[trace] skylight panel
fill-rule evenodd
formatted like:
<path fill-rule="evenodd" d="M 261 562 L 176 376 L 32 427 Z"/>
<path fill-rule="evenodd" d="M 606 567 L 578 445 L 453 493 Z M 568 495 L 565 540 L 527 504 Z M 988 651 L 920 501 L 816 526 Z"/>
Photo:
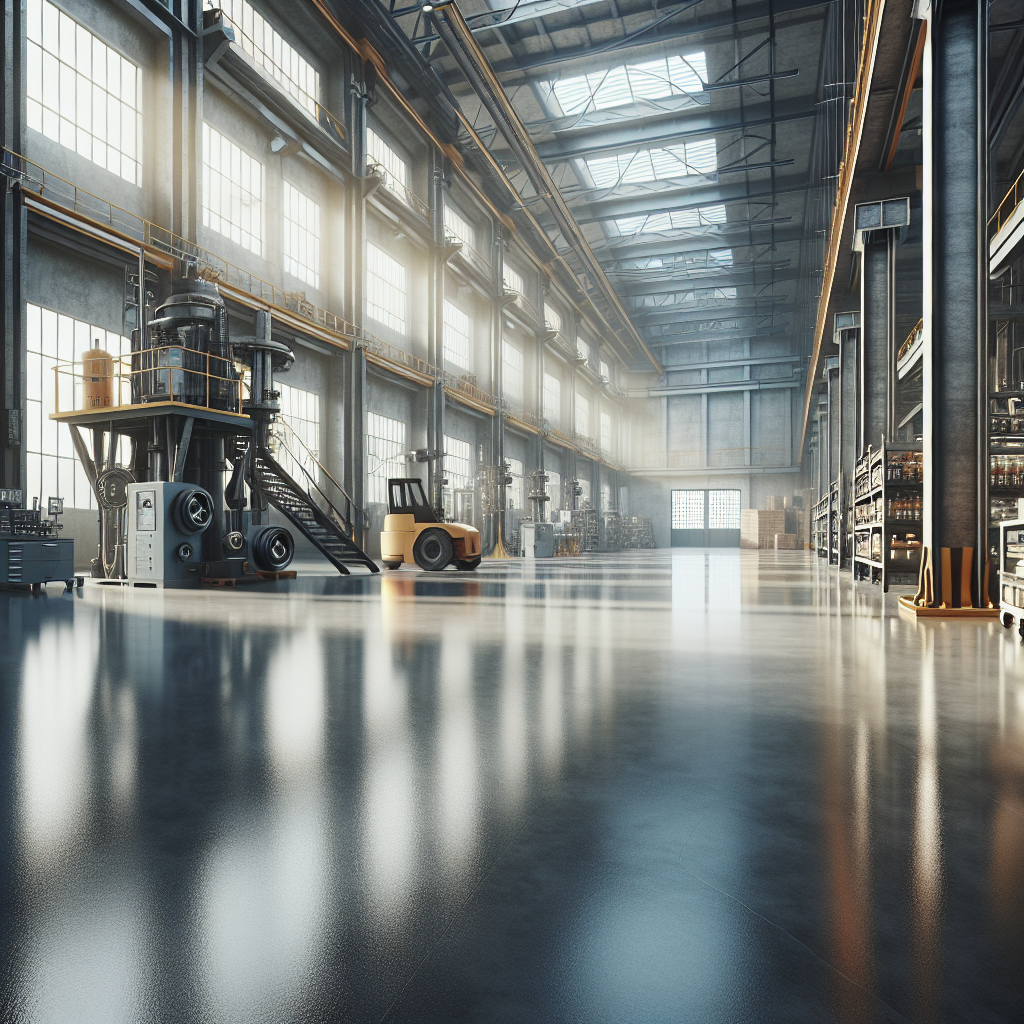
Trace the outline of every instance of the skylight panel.
<path fill-rule="evenodd" d="M 585 161 L 596 186 L 603 188 L 621 184 L 673 179 L 711 173 L 717 170 L 717 147 L 714 139 L 701 139 L 669 147 L 620 154 Z"/>
<path fill-rule="evenodd" d="M 654 101 L 678 95 L 701 92 L 707 77 L 706 59 L 703 51 L 682 56 L 678 55 L 633 65 L 624 65 L 554 82 L 551 87 L 565 115 L 580 114 L 588 109 L 599 110 L 609 109 L 641 100 Z"/>
<path fill-rule="evenodd" d="M 695 209 L 690 209 L 616 219 L 614 223 L 621 235 L 632 235 L 706 226 L 726 223 L 727 218 L 724 204 L 716 204 Z M 723 252 L 731 252 L 731 250 L 719 250 Z"/>
<path fill-rule="evenodd" d="M 709 250 L 707 256 L 709 265 L 713 264 L 720 266 L 733 266 L 733 256 L 731 248 L 724 248 L 722 249 Z"/>

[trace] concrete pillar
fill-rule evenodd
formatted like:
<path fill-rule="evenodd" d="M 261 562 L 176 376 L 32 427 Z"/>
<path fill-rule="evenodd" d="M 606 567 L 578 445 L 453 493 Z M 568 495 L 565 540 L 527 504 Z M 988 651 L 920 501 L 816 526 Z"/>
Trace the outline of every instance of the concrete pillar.
<path fill-rule="evenodd" d="M 827 483 L 828 487 L 839 478 L 840 452 L 840 424 L 841 416 L 840 393 L 840 372 L 838 366 L 828 367 L 827 388 L 828 403 L 827 410 L 827 442 L 828 462 Z"/>
<path fill-rule="evenodd" d="M 839 359 L 840 417 L 839 465 L 840 493 L 842 520 L 845 524 L 846 537 L 851 549 L 843 554 L 852 558 L 852 544 L 855 465 L 858 457 L 858 380 L 859 330 L 851 328 L 839 332 L 840 354 Z"/>
<path fill-rule="evenodd" d="M 841 413 L 839 367 L 837 365 L 828 367 L 827 376 L 827 387 L 828 405 L 827 409 L 828 427 L 828 489 L 825 493 L 831 493 L 831 484 L 839 479 L 840 463 L 840 431 Z M 838 546 L 840 553 L 840 564 L 843 545 L 841 536 L 835 537 L 834 507 L 830 502 L 828 525 L 828 561 L 832 565 L 833 557 L 833 547 Z"/>
<path fill-rule="evenodd" d="M 0 345 L 0 466 L 0 487 L 25 488 L 24 389 L 25 341 L 23 274 L 27 251 L 27 220 L 20 189 L 16 183 L 0 194 L 0 231 L 3 241 L 5 276 L 0 289 L 0 324 L 4 333 Z M 0 18 L 0 40 L 4 61 L 4 88 L 0 108 L 0 133 L 4 146 L 15 152 L 23 152 L 24 108 L 24 29 L 23 4 L 6 3 Z"/>
<path fill-rule="evenodd" d="M 895 234 L 891 229 L 867 233 L 864 241 L 861 278 L 860 423 L 858 455 L 865 453 L 869 445 L 878 450 L 883 438 L 892 439 L 895 383 L 894 363 L 895 329 Z"/>
<path fill-rule="evenodd" d="M 436 368 L 438 375 L 428 394 L 428 446 L 437 456 L 428 463 L 428 488 L 431 502 L 436 509 L 443 506 L 442 488 L 444 476 L 445 426 L 445 406 L 443 345 L 446 254 L 444 250 L 444 194 L 446 182 L 444 175 L 443 158 L 439 153 L 433 151 L 430 200 L 432 223 L 432 246 L 428 259 L 428 359 Z"/>
<path fill-rule="evenodd" d="M 917 602 L 948 607 L 978 606 L 984 596 L 987 538 L 986 355 L 988 264 L 986 188 L 988 172 L 987 119 L 987 4 L 969 0 L 944 0 L 930 9 L 923 62 L 923 323 L 925 343 L 923 369 L 924 567 Z"/>
<path fill-rule="evenodd" d="M 344 356 L 344 396 L 343 483 L 353 502 L 353 528 L 358 543 L 365 545 L 363 516 L 365 484 L 366 368 L 365 354 L 361 342 L 355 340 Z M 346 246 L 346 291 L 348 298 L 348 316 L 355 329 L 356 338 L 360 338 L 364 322 L 365 210 L 365 189 L 352 188 L 345 191 L 348 207 Z M 366 107 L 371 97 L 364 87 L 361 70 L 353 78 L 351 97 L 351 149 L 353 174 L 361 181 L 366 176 Z"/>

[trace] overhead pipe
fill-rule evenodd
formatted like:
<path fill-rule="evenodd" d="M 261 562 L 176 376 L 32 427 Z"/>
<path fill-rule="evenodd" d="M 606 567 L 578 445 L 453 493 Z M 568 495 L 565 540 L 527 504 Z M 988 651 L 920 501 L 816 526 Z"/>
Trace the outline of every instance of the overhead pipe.
<path fill-rule="evenodd" d="M 617 316 L 630 342 L 628 349 L 641 351 L 660 374 L 662 368 L 633 324 L 620 299 L 585 238 L 579 226 L 537 151 L 526 128 L 512 106 L 501 84 L 454 0 L 423 4 L 424 13 L 432 14 L 440 36 L 526 173 L 536 192 L 542 197 L 557 226 L 580 260 L 604 299 Z"/>

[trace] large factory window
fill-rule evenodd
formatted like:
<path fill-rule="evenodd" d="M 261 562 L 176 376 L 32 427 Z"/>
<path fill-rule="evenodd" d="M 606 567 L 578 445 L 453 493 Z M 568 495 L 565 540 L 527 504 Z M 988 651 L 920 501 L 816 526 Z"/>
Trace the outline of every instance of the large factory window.
<path fill-rule="evenodd" d="M 551 470 L 546 470 L 548 478 L 547 490 L 550 498 L 549 509 L 554 510 L 561 508 L 561 481 L 560 474 Z"/>
<path fill-rule="evenodd" d="M 550 425 L 556 429 L 560 426 L 561 416 L 560 381 L 557 377 L 545 373 L 544 380 L 543 415 Z"/>
<path fill-rule="evenodd" d="M 544 303 L 544 321 L 548 329 L 558 332 L 562 330 L 562 319 L 559 313 L 548 303 Z"/>
<path fill-rule="evenodd" d="M 224 236 L 261 257 L 265 255 L 263 215 L 263 165 L 207 124 L 203 123 L 203 198 L 202 213 L 204 226 Z"/>
<path fill-rule="evenodd" d="M 446 299 L 444 304 L 443 357 L 445 362 L 467 370 L 471 368 L 470 347 L 470 318 L 466 313 Z"/>
<path fill-rule="evenodd" d="M 577 393 L 576 398 L 575 421 L 575 431 L 578 435 L 585 436 L 589 436 L 589 401 L 585 396 Z"/>
<path fill-rule="evenodd" d="M 472 224 L 457 210 L 446 202 L 444 208 L 444 225 L 446 233 L 470 249 L 475 249 L 476 241 L 476 233 Z"/>
<path fill-rule="evenodd" d="M 468 489 L 473 487 L 471 456 L 471 445 L 467 442 L 445 434 L 445 448 L 443 466 L 444 476 L 448 481 L 448 487 L 455 489 Z"/>
<path fill-rule="evenodd" d="M 279 451 L 278 456 L 283 467 L 297 482 L 304 482 L 304 469 L 314 481 L 318 480 L 316 463 L 319 459 L 320 446 L 319 431 L 320 425 L 319 394 L 276 382 L 275 387 L 280 393 L 281 417 L 302 444 L 295 444 L 285 430 L 284 437 L 288 451 Z"/>
<path fill-rule="evenodd" d="M 381 169 L 384 186 L 403 199 L 407 200 L 408 176 L 408 163 L 372 129 L 368 127 L 366 133 L 367 157 Z"/>
<path fill-rule="evenodd" d="M 524 352 L 507 341 L 503 341 L 503 374 L 504 396 L 514 402 L 521 404 L 524 399 Z"/>
<path fill-rule="evenodd" d="M 524 479 L 524 465 L 522 461 L 512 458 L 507 458 L 510 468 L 509 475 L 513 481 L 507 488 L 508 509 L 524 509 L 526 505 Z"/>
<path fill-rule="evenodd" d="M 399 334 L 405 335 L 407 294 L 406 287 L 406 268 L 374 244 L 367 242 L 366 272 L 367 316 L 385 325 Z"/>
<path fill-rule="evenodd" d="M 116 358 L 130 354 L 130 339 L 30 303 L 26 306 L 26 494 L 30 505 L 32 497 L 39 497 L 43 508 L 48 497 L 63 497 L 68 508 L 96 509 L 95 498 L 84 471 L 76 456 L 68 426 L 49 418 L 56 408 L 55 376 L 53 367 L 57 363 L 80 362 L 87 349 L 101 348 Z M 61 409 L 73 407 L 76 396 L 66 393 L 75 387 L 72 375 L 62 373 L 59 379 Z M 122 439 L 118 457 L 121 464 L 127 464 L 130 457 L 129 441 Z M 126 377 L 122 387 L 121 401 L 131 401 Z"/>
<path fill-rule="evenodd" d="M 141 185 L 141 86 L 139 69 L 47 0 L 28 0 L 26 11 L 26 114 L 29 127 L 136 185 Z"/>
<path fill-rule="evenodd" d="M 316 119 L 320 92 L 320 74 L 280 34 L 247 0 L 204 0 L 205 9 L 222 9 L 224 23 L 233 29 L 236 43 L 251 57 L 256 64 L 262 67 Z"/>
<path fill-rule="evenodd" d="M 320 246 L 320 206 L 286 181 L 284 187 L 285 226 L 284 249 L 284 269 L 317 290 L 320 286 L 319 264 Z"/>
<path fill-rule="evenodd" d="M 513 268 L 506 263 L 503 267 L 503 286 L 506 291 L 514 291 L 520 294 L 524 294 L 525 287 L 523 277 Z"/>
<path fill-rule="evenodd" d="M 406 424 L 402 421 L 371 412 L 367 414 L 366 446 L 368 485 L 368 502 L 387 504 L 387 478 L 392 477 L 406 476 L 406 468 L 402 458 L 404 452 Z"/>
<path fill-rule="evenodd" d="M 600 445 L 603 452 L 607 455 L 611 455 L 612 441 L 612 432 L 611 417 L 609 413 L 601 412 L 600 417 Z"/>

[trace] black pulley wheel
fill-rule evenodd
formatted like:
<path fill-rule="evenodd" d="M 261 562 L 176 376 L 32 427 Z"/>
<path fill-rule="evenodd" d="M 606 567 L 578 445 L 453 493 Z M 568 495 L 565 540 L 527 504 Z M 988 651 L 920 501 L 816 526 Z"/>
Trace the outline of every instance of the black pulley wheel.
<path fill-rule="evenodd" d="M 477 557 L 468 559 L 461 559 L 456 561 L 456 568 L 462 571 L 472 571 L 478 568 L 481 561 L 481 557 Z"/>
<path fill-rule="evenodd" d="M 181 492 L 173 501 L 171 513 L 174 523 L 183 534 L 192 536 L 203 533 L 210 525 L 213 519 L 214 511 L 213 499 L 209 493 L 201 488 L 190 488 Z"/>
<path fill-rule="evenodd" d="M 280 572 L 290 564 L 294 555 L 294 541 L 289 531 L 283 527 L 266 526 L 252 530 L 249 536 L 249 560 L 255 569 L 264 572 Z"/>
<path fill-rule="evenodd" d="M 429 571 L 441 571 L 453 560 L 453 545 L 450 537 L 445 531 L 438 529 L 429 529 L 420 534 L 414 546 L 413 553 L 415 561 L 420 568 Z"/>

